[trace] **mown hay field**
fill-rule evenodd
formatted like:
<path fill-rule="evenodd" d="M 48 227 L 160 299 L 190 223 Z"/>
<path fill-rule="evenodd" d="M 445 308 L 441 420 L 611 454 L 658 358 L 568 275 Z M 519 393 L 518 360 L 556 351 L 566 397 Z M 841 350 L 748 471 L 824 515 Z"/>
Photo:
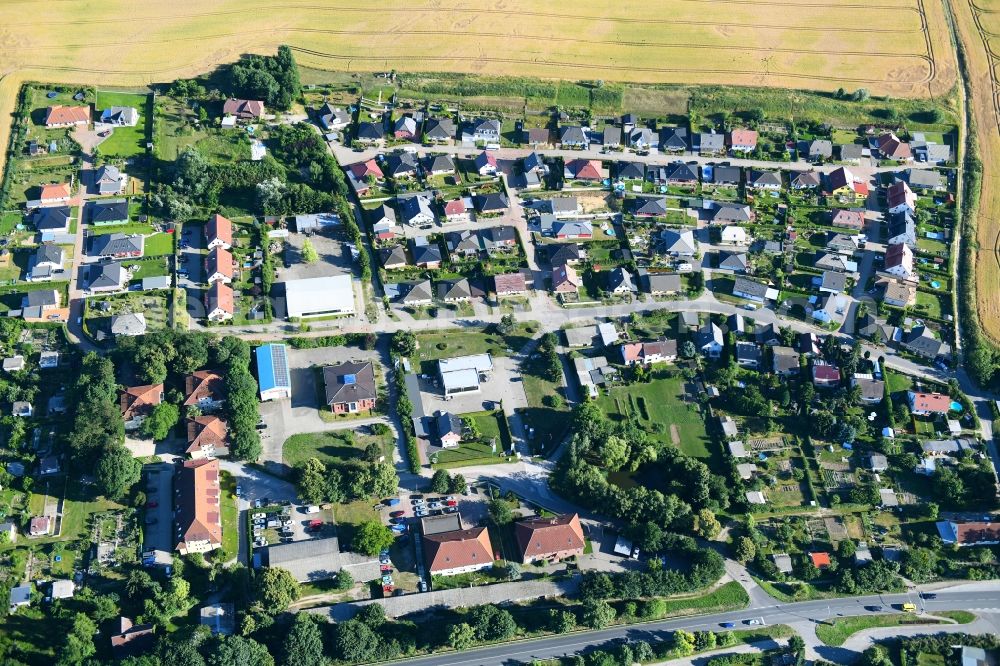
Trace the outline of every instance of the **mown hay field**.
<path fill-rule="evenodd" d="M 874 94 L 917 97 L 947 93 L 955 81 L 955 69 L 944 26 L 942 0 L 761 0 L 703 0 L 532 2 L 527 0 L 457 1 L 424 0 L 374 5 L 345 0 L 290 2 L 276 0 L 177 0 L 167 3 L 151 0 L 59 1 L 5 0 L 0 8 L 0 113 L 11 111 L 20 82 L 31 79 L 58 82 L 83 82 L 98 86 L 136 86 L 201 73 L 248 52 L 272 52 L 280 43 L 292 44 L 301 65 L 321 69 L 360 71 L 438 71 L 653 83 L 714 83 L 822 89 L 866 87 Z"/>
<path fill-rule="evenodd" d="M 1000 344 L 1000 181 L 1000 79 L 1000 0 L 956 0 L 952 5 L 959 35 L 965 47 L 966 73 L 970 78 L 972 93 L 969 102 L 976 127 L 979 152 L 982 168 L 981 193 L 975 222 L 976 242 L 973 247 L 976 284 L 976 306 L 982 331 L 996 344 Z"/>

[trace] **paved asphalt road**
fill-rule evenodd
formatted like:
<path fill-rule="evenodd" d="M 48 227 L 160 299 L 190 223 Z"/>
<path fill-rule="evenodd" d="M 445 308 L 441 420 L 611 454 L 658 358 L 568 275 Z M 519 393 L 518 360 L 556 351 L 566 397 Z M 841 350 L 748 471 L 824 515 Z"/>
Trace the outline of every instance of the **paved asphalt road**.
<path fill-rule="evenodd" d="M 511 666 L 515 664 L 529 663 L 534 659 L 548 659 L 573 653 L 623 638 L 631 640 L 663 640 L 668 632 L 680 629 L 691 630 L 720 629 L 723 622 L 733 622 L 743 628 L 745 620 L 756 618 L 769 625 L 806 621 L 818 622 L 832 617 L 869 614 L 865 606 L 881 606 L 889 612 L 891 606 L 911 601 L 930 613 L 946 610 L 1000 609 L 1000 591 L 996 590 L 938 592 L 935 599 L 920 600 L 916 594 L 898 594 L 800 602 L 747 610 L 675 619 L 651 623 L 509 643 L 449 654 L 438 654 L 403 661 L 410 666 Z"/>

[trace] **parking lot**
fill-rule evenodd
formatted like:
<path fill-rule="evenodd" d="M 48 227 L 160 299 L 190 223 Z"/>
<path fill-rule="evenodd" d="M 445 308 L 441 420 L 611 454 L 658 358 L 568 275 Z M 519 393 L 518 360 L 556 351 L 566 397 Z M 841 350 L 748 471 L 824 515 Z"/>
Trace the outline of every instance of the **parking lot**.
<path fill-rule="evenodd" d="M 514 359 L 506 357 L 492 357 L 494 369 L 488 380 L 480 383 L 480 392 L 453 395 L 446 399 L 440 386 L 435 386 L 435 382 L 439 382 L 436 374 L 427 375 L 419 380 L 419 385 L 424 408 L 428 414 L 434 414 L 439 410 L 459 414 L 495 409 L 502 401 L 504 413 L 509 416 L 514 413 L 515 409 L 528 407 L 520 372 Z"/>
<path fill-rule="evenodd" d="M 144 538 L 144 550 L 163 550 L 169 552 L 173 550 L 175 544 L 171 534 L 173 519 L 173 489 L 174 467 L 166 463 L 148 466 L 145 471 L 147 478 L 146 486 L 147 506 L 145 513 Z"/>
<path fill-rule="evenodd" d="M 203 225 L 185 225 L 182 231 L 180 256 L 178 262 L 177 285 L 187 291 L 187 310 L 192 317 L 200 318 L 205 316 L 203 299 L 204 293 L 200 286 L 205 280 L 204 262 L 205 258 L 205 249 L 204 229 Z"/>
<path fill-rule="evenodd" d="M 252 534 L 255 548 L 278 543 L 288 543 L 309 539 L 331 537 L 335 532 L 331 510 L 321 510 L 312 514 L 306 512 L 307 507 L 289 504 L 285 506 L 269 506 L 249 509 L 247 513 L 250 517 Z"/>
<path fill-rule="evenodd" d="M 284 247 L 284 266 L 281 272 L 282 281 L 322 277 L 351 273 L 353 262 L 342 227 L 327 227 L 322 231 L 308 234 L 290 233 Z M 318 255 L 318 260 L 312 263 L 307 263 L 303 260 L 302 247 L 308 237 Z"/>

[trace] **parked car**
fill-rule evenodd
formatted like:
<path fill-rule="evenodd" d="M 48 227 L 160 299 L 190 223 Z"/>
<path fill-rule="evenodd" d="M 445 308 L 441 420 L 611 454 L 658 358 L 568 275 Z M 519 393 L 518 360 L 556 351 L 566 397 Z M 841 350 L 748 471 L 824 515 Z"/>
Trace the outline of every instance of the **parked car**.
<path fill-rule="evenodd" d="M 763 624 L 761 620 L 757 618 L 753 618 L 745 620 L 744 619 L 744 624 L 754 626 Z"/>
<path fill-rule="evenodd" d="M 420 509 L 415 512 L 415 516 L 418 517 L 425 517 L 429 515 L 429 512 L 425 510 L 421 509 Z"/>
<path fill-rule="evenodd" d="M 724 628 L 732 628 L 736 626 L 736 622 L 722 622 L 720 626 Z"/>
<path fill-rule="evenodd" d="M 390 517 L 396 518 L 405 516 L 405 511 L 400 510 L 398 511 L 394 511 L 390 513 Z"/>

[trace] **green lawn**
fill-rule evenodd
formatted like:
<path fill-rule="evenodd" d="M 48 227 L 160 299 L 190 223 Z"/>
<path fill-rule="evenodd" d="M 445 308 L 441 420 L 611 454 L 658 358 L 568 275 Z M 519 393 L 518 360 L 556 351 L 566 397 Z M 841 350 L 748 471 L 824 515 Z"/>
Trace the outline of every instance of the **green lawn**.
<path fill-rule="evenodd" d="M 509 450 L 511 445 L 508 429 L 503 412 L 499 410 L 495 412 L 479 412 L 460 415 L 462 419 L 474 419 L 481 436 L 475 441 L 463 442 L 456 448 L 442 450 L 435 454 L 435 467 L 449 468 L 475 464 L 485 464 L 507 462 L 509 458 L 500 456 L 504 450 Z M 493 451 L 491 442 L 496 439 L 496 451 Z"/>
<path fill-rule="evenodd" d="M 350 544 L 357 529 L 363 522 L 375 520 L 380 521 L 380 514 L 373 509 L 373 501 L 369 499 L 361 499 L 350 503 L 333 505 L 333 514 L 337 527 L 337 535 L 342 544 Z"/>
<path fill-rule="evenodd" d="M 326 432 L 296 434 L 287 439 L 283 446 L 283 460 L 286 465 L 292 467 L 313 457 L 317 458 L 326 464 L 332 463 L 337 464 L 363 459 L 364 449 L 373 442 L 381 445 L 387 460 L 391 460 L 394 443 L 391 434 L 383 436 L 357 435 L 351 430 L 339 430 Z"/>
<path fill-rule="evenodd" d="M 140 115 L 138 124 L 133 127 L 115 127 L 110 136 L 99 145 L 98 150 L 101 155 L 119 157 L 130 157 L 144 153 L 146 146 L 146 128 L 149 121 L 147 110 L 148 95 L 144 94 L 98 91 L 95 105 L 98 114 L 105 109 L 114 106 L 126 106 L 136 108 Z"/>
<path fill-rule="evenodd" d="M 941 319 L 943 315 L 950 313 L 950 305 L 948 301 L 937 294 L 923 291 L 917 291 L 916 298 L 916 305 L 914 309 L 916 313 L 936 319 Z"/>
<path fill-rule="evenodd" d="M 713 457 L 709 447 L 710 440 L 706 432 L 705 425 L 696 404 L 684 402 L 683 379 L 679 376 L 670 377 L 666 371 L 657 371 L 652 382 L 612 388 L 598 398 L 597 404 L 614 420 L 632 420 L 649 433 L 654 438 L 664 443 L 677 445 L 684 452 L 695 457 L 706 459 Z"/>
<path fill-rule="evenodd" d="M 940 620 L 906 613 L 899 613 L 887 615 L 851 616 L 818 623 L 816 627 L 816 636 L 826 644 L 832 646 L 842 646 L 850 636 L 858 632 L 869 629 L 905 625 L 926 625 L 941 624 Z"/>
<path fill-rule="evenodd" d="M 140 268 L 132 274 L 132 280 L 140 280 L 147 277 L 154 277 L 168 275 L 169 271 L 166 258 L 162 256 L 153 256 L 137 260 L 131 259 L 125 263 L 130 266 L 138 264 Z"/>
<path fill-rule="evenodd" d="M 237 557 L 239 549 L 238 514 L 238 510 L 235 493 L 236 484 L 234 476 L 223 470 L 221 477 L 222 501 L 221 499 L 223 540 L 222 548 L 225 562 Z"/>
<path fill-rule="evenodd" d="M 92 235 L 102 235 L 114 233 L 122 233 L 128 235 L 135 234 L 139 234 L 147 236 L 153 234 L 155 230 L 152 225 L 145 223 L 140 223 L 136 222 L 122 225 L 96 226 L 89 226 L 88 229 Z"/>
<path fill-rule="evenodd" d="M 690 595 L 675 597 L 661 597 L 665 603 L 665 611 L 661 618 L 688 615 L 697 613 L 721 612 L 743 608 L 749 603 L 749 596 L 738 582 L 732 581 L 707 594 Z"/>
<path fill-rule="evenodd" d="M 161 233 L 157 233 L 145 238 L 144 245 L 145 256 L 150 256 L 173 255 L 173 238 L 174 234 Z"/>

